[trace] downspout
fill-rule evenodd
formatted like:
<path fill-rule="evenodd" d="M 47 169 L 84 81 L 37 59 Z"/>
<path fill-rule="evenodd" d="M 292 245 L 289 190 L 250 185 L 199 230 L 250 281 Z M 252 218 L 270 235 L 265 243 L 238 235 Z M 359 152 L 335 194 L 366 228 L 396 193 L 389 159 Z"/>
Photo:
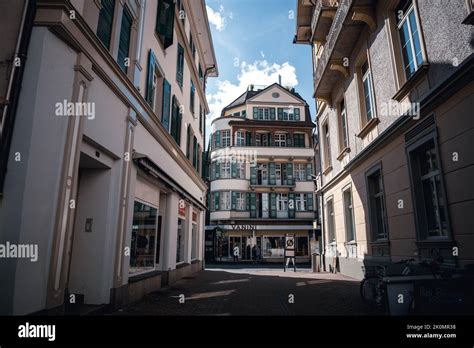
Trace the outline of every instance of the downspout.
<path fill-rule="evenodd" d="M 25 3 L 14 55 L 12 61 L 12 68 L 10 74 L 9 82 L 5 99 L 5 104 L 3 109 L 2 120 L 3 124 L 0 130 L 0 196 L 3 195 L 3 191 L 7 170 L 7 166 L 14 126 L 21 90 L 23 77 L 27 59 L 27 53 L 30 41 L 34 20 L 36 14 L 37 0 L 25 0 Z M 15 64 L 15 58 L 20 58 L 20 65 L 18 68 Z"/>

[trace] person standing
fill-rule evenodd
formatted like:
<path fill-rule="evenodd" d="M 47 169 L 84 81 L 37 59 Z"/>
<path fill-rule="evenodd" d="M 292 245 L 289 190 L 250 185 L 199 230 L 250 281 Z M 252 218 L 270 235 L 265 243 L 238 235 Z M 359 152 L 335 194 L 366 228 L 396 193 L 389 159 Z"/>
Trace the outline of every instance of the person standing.
<path fill-rule="evenodd" d="M 234 262 L 238 262 L 239 254 L 239 247 L 237 243 L 236 245 L 233 249 Z"/>

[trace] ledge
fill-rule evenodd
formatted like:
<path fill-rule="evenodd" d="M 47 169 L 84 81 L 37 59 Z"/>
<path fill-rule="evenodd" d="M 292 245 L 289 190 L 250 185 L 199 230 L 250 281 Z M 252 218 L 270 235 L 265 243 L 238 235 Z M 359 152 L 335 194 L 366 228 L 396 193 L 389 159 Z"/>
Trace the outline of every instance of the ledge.
<path fill-rule="evenodd" d="M 343 160 L 342 159 L 345 155 L 345 154 L 350 152 L 351 151 L 349 147 L 345 147 L 338 156 L 337 159 L 339 161 Z"/>
<path fill-rule="evenodd" d="M 429 63 L 423 63 L 419 68 L 403 85 L 399 90 L 392 98 L 393 99 L 399 102 L 420 82 L 422 78 L 424 78 L 427 74 L 429 66 Z"/>
<path fill-rule="evenodd" d="M 328 166 L 325 170 L 324 168 L 323 175 L 327 175 L 331 170 L 332 172 L 333 167 L 332 166 Z"/>
<path fill-rule="evenodd" d="M 375 127 L 380 121 L 378 117 L 375 117 L 365 124 L 365 125 L 357 135 L 357 137 L 362 138 L 364 138 L 369 132 L 375 128 Z"/>

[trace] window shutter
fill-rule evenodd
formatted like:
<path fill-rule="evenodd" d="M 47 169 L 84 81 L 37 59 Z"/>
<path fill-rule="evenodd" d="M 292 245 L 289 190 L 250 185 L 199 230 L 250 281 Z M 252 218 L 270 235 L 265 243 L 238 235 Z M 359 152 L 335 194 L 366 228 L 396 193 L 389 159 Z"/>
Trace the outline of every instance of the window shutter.
<path fill-rule="evenodd" d="M 171 84 L 165 79 L 163 79 L 163 96 L 162 117 L 162 123 L 164 128 L 169 132 L 169 126 L 170 108 L 171 88 Z"/>
<path fill-rule="evenodd" d="M 219 196 L 219 192 L 214 192 L 214 209 L 215 211 L 219 211 L 219 201 L 220 197 Z"/>
<path fill-rule="evenodd" d="M 307 181 L 311 181 L 313 180 L 312 175 L 312 163 L 307 163 L 306 166 L 306 171 Z"/>
<path fill-rule="evenodd" d="M 293 193 L 289 193 L 288 198 L 289 196 L 288 206 L 289 214 L 289 218 L 295 218 L 295 194 Z"/>
<path fill-rule="evenodd" d="M 253 166 L 251 166 L 250 169 L 251 185 L 256 185 L 257 183 L 257 166 L 255 165 Z"/>
<path fill-rule="evenodd" d="M 256 193 L 252 192 L 251 194 L 250 192 L 250 217 L 252 218 L 256 218 L 257 216 L 257 211 L 256 198 Z"/>
<path fill-rule="evenodd" d="M 306 194 L 307 202 L 306 211 L 313 211 L 314 207 L 313 209 L 313 195 L 312 193 L 308 193 Z"/>
<path fill-rule="evenodd" d="M 216 161 L 215 164 L 215 179 L 219 179 L 220 177 L 220 162 Z"/>
<path fill-rule="evenodd" d="M 191 145 L 191 124 L 188 124 L 187 128 L 186 145 L 186 156 L 189 160 L 190 159 Z"/>
<path fill-rule="evenodd" d="M 220 148 L 221 144 L 220 146 L 220 132 L 219 130 L 215 132 L 215 140 L 216 148 Z"/>
<path fill-rule="evenodd" d="M 97 30 L 97 35 L 102 43 L 110 50 L 110 45 L 112 28 L 115 9 L 115 0 L 102 0 L 101 4 L 102 6 L 99 14 L 99 18 Z"/>
<path fill-rule="evenodd" d="M 269 146 L 273 146 L 274 142 L 273 136 L 272 133 L 268 132 L 270 133 L 266 133 L 268 134 L 268 142 Z"/>
<path fill-rule="evenodd" d="M 286 142 L 288 147 L 292 147 L 293 145 L 292 138 L 292 134 L 290 133 L 286 133 Z"/>
<path fill-rule="evenodd" d="M 237 192 L 233 191 L 232 190 L 231 205 L 231 210 L 236 210 L 236 204 L 237 196 Z"/>
<path fill-rule="evenodd" d="M 253 117 L 254 119 L 258 119 L 258 109 L 257 107 L 253 107 Z"/>
<path fill-rule="evenodd" d="M 278 120 L 283 120 L 283 108 L 278 108 Z"/>
<path fill-rule="evenodd" d="M 287 175 L 288 185 L 293 185 L 294 182 L 293 177 L 293 165 L 292 163 L 288 163 L 287 166 Z"/>
<path fill-rule="evenodd" d="M 163 40 L 163 44 L 165 49 L 172 45 L 173 41 L 174 17 L 174 0 L 158 0 L 158 7 L 155 30 L 158 34 L 162 36 Z"/>
<path fill-rule="evenodd" d="M 294 108 L 295 120 L 298 121 L 300 120 L 300 109 L 298 108 Z"/>
<path fill-rule="evenodd" d="M 177 135 L 178 115 L 178 109 L 176 103 L 176 98 L 174 95 L 172 98 L 172 106 L 171 125 L 171 131 L 170 133 L 173 138 L 177 141 Z"/>
<path fill-rule="evenodd" d="M 276 167 L 274 162 L 270 162 L 269 165 L 269 169 L 270 173 L 269 178 L 269 184 L 271 185 L 275 185 L 276 183 Z"/>
<path fill-rule="evenodd" d="M 247 131 L 246 134 L 246 146 L 252 146 L 252 132 Z"/>
<path fill-rule="evenodd" d="M 124 7 L 123 11 L 121 27 L 120 32 L 119 46 L 117 60 L 119 65 L 126 74 L 129 68 L 125 65 L 125 60 L 128 58 L 130 62 L 129 52 L 130 54 L 131 32 L 132 24 L 133 20 L 132 16 L 126 7 Z"/>
<path fill-rule="evenodd" d="M 272 218 L 276 218 L 277 216 L 276 198 L 276 193 L 270 193 L 270 217 Z"/>
<path fill-rule="evenodd" d="M 193 165 L 197 170 L 198 168 L 198 147 L 197 140 L 196 136 L 193 136 Z"/>
<path fill-rule="evenodd" d="M 270 120 L 275 120 L 275 108 L 271 108 L 269 109 L 270 115 Z"/>
<path fill-rule="evenodd" d="M 180 86 L 181 88 L 183 85 L 183 78 L 184 58 L 184 50 L 182 46 L 178 43 L 177 65 L 177 74 L 176 79 L 178 83 Z"/>
<path fill-rule="evenodd" d="M 182 116 L 179 112 L 179 108 L 177 105 L 177 115 L 178 113 L 177 122 L 177 140 L 176 140 L 178 145 L 180 145 L 181 136 L 181 132 Z"/>
<path fill-rule="evenodd" d="M 250 194 L 248 191 L 246 194 L 246 210 L 249 211 L 250 211 Z"/>
<path fill-rule="evenodd" d="M 237 170 L 236 165 L 237 165 L 236 161 L 231 161 L 231 172 L 232 178 L 236 178 L 237 174 Z"/>
<path fill-rule="evenodd" d="M 152 50 L 150 49 L 149 53 L 148 62 L 148 70 L 146 94 L 146 101 L 147 101 L 149 105 L 153 107 L 152 103 L 153 101 L 153 78 L 155 67 L 155 61 L 156 59 L 154 54 Z"/>

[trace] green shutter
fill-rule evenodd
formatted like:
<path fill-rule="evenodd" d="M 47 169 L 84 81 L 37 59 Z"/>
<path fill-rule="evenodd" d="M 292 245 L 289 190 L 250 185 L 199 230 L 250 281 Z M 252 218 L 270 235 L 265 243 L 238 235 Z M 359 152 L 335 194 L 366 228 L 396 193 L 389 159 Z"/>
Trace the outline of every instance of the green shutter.
<path fill-rule="evenodd" d="M 248 191 L 246 194 L 246 211 L 250 211 L 250 194 Z"/>
<path fill-rule="evenodd" d="M 149 53 L 148 62 L 148 74 L 147 78 L 146 95 L 146 101 L 153 107 L 152 103 L 153 101 L 153 79 L 155 68 L 155 63 L 156 59 L 154 54 L 152 50 L 150 49 Z"/>
<path fill-rule="evenodd" d="M 174 95 L 172 98 L 172 102 L 171 121 L 171 127 L 170 132 L 171 136 L 175 139 L 176 142 L 177 136 L 178 114 L 179 109 L 177 107 L 176 98 Z"/>
<path fill-rule="evenodd" d="M 291 133 L 287 133 L 286 135 L 286 139 L 287 147 L 292 147 L 293 145 L 292 139 L 292 135 Z"/>
<path fill-rule="evenodd" d="M 219 192 L 214 192 L 214 209 L 215 211 L 219 211 Z"/>
<path fill-rule="evenodd" d="M 101 5 L 101 9 L 99 14 L 99 18 L 97 30 L 97 35 L 102 43 L 110 50 L 110 45 L 111 37 L 115 7 L 115 0 L 102 0 Z"/>
<path fill-rule="evenodd" d="M 236 204 L 237 196 L 237 192 L 233 191 L 232 190 L 231 199 L 231 210 L 236 210 Z"/>
<path fill-rule="evenodd" d="M 179 107 L 177 107 L 178 118 L 176 119 L 178 120 L 177 125 L 177 137 L 176 141 L 178 145 L 180 145 L 181 137 L 181 133 L 182 117 L 181 113 L 179 111 Z"/>
<path fill-rule="evenodd" d="M 295 120 L 298 121 L 300 120 L 300 109 L 298 108 L 294 108 Z"/>
<path fill-rule="evenodd" d="M 182 46 L 178 43 L 177 65 L 177 70 L 176 79 L 180 87 L 184 86 L 183 85 L 183 80 L 184 60 L 184 50 Z"/>
<path fill-rule="evenodd" d="M 278 108 L 278 120 L 283 120 L 283 108 Z"/>
<path fill-rule="evenodd" d="M 276 193 L 270 193 L 270 218 L 276 218 L 277 216 L 276 198 Z"/>
<path fill-rule="evenodd" d="M 231 161 L 231 172 L 232 178 L 236 178 L 237 176 L 237 165 L 236 161 Z"/>
<path fill-rule="evenodd" d="M 246 134 L 246 146 L 252 146 L 252 132 L 247 131 Z"/>
<path fill-rule="evenodd" d="M 257 183 L 257 166 L 255 165 L 250 167 L 250 177 L 251 185 L 256 185 Z"/>
<path fill-rule="evenodd" d="M 128 57 L 129 63 L 131 60 L 129 56 L 130 51 L 131 35 L 131 31 L 133 19 L 128 9 L 124 7 L 123 11 L 121 27 L 120 33 L 119 46 L 117 60 L 119 65 L 126 74 L 129 68 L 125 65 L 125 61 Z"/>
<path fill-rule="evenodd" d="M 306 196 L 307 202 L 306 211 L 313 211 L 314 207 L 313 209 L 313 194 L 311 193 L 307 193 Z"/>
<path fill-rule="evenodd" d="M 288 196 L 289 198 L 288 204 L 289 218 L 295 218 L 295 204 L 296 206 L 295 198 L 295 194 L 290 192 Z"/>
<path fill-rule="evenodd" d="M 215 133 L 215 144 L 216 148 L 220 148 L 221 144 L 220 146 L 220 132 L 218 129 Z"/>
<path fill-rule="evenodd" d="M 253 117 L 254 119 L 258 119 L 258 107 L 253 107 Z"/>
<path fill-rule="evenodd" d="M 250 192 L 250 217 L 252 218 L 256 218 L 257 216 L 257 212 L 256 197 L 256 193 L 252 192 L 251 194 Z"/>
<path fill-rule="evenodd" d="M 189 160 L 190 159 L 191 143 L 191 124 L 188 124 L 187 130 L 186 141 L 186 156 Z"/>
<path fill-rule="evenodd" d="M 172 45 L 173 41 L 174 17 L 174 11 L 175 13 L 174 4 L 174 0 L 158 0 L 158 8 L 157 13 L 156 24 L 155 29 L 158 34 L 162 36 L 165 49 Z"/>
<path fill-rule="evenodd" d="M 306 169 L 307 181 L 311 181 L 313 180 L 312 175 L 313 170 L 312 169 L 312 163 L 307 163 L 306 165 Z"/>
<path fill-rule="evenodd" d="M 272 185 L 276 185 L 276 167 L 274 162 L 270 162 L 269 165 L 269 173 L 270 171 L 269 180 L 269 184 Z"/>
<path fill-rule="evenodd" d="M 275 120 L 275 108 L 271 108 L 269 109 L 270 111 L 270 120 Z"/>
<path fill-rule="evenodd" d="M 220 162 L 216 161 L 215 164 L 215 170 L 214 175 L 215 173 L 215 178 L 218 179 L 220 178 Z"/>
<path fill-rule="evenodd" d="M 294 182 L 293 177 L 293 165 L 292 163 L 288 163 L 287 166 L 287 177 L 288 185 L 293 185 Z"/>
<path fill-rule="evenodd" d="M 197 139 L 195 135 L 193 138 L 193 165 L 197 170 L 198 168 L 198 148 Z"/>
<path fill-rule="evenodd" d="M 163 79 L 163 94 L 162 115 L 162 123 L 164 128 L 169 132 L 169 126 L 170 108 L 171 88 L 171 84 L 165 79 Z"/>
<path fill-rule="evenodd" d="M 274 142 L 274 140 L 272 135 L 273 134 L 269 132 L 268 135 L 268 142 L 269 146 L 273 146 Z"/>

